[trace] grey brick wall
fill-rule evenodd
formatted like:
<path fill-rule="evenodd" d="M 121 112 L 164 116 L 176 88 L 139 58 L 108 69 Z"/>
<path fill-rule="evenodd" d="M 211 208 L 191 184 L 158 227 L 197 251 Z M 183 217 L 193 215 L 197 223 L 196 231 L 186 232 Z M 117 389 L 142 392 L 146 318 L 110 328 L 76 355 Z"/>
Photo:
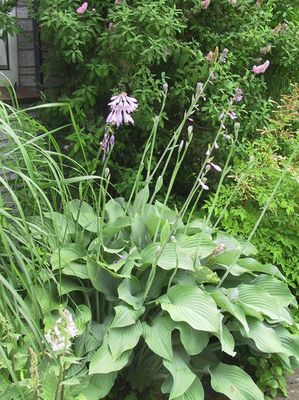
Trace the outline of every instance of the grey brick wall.
<path fill-rule="evenodd" d="M 18 50 L 19 72 L 19 85 L 30 88 L 35 88 L 36 86 L 35 54 L 34 47 L 34 36 L 33 23 L 32 19 L 28 16 L 28 0 L 18 0 L 16 11 L 19 24 L 23 31 L 18 35 Z"/>

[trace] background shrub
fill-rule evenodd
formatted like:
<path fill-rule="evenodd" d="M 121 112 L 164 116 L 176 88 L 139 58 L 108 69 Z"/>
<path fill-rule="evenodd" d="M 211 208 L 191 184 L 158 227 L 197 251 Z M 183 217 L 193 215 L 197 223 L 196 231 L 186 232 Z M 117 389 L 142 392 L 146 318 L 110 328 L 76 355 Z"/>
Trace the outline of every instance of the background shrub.
<path fill-rule="evenodd" d="M 227 232 L 242 237 L 247 237 L 255 224 L 261 208 L 267 201 L 273 186 L 285 167 L 288 157 L 298 144 L 298 118 L 299 96 L 298 87 L 293 87 L 293 93 L 283 98 L 281 103 L 277 107 L 266 129 L 259 132 L 259 137 L 253 141 L 244 142 L 242 158 L 238 157 L 234 160 L 235 165 L 230 177 L 234 179 L 234 183 L 224 185 L 215 212 L 218 216 L 222 214 L 221 225 Z M 293 161 L 279 191 L 271 203 L 270 207 L 257 232 L 253 242 L 259 246 L 261 259 L 265 262 L 271 262 L 279 265 L 298 296 L 299 275 L 298 270 L 299 261 L 298 254 L 299 247 L 298 236 L 299 225 L 298 152 L 296 157 Z M 222 213 L 223 207 L 231 196 L 232 191 L 236 191 L 231 202 L 224 213 Z M 245 161 L 248 156 L 251 162 L 249 168 Z"/>
<path fill-rule="evenodd" d="M 83 129 L 81 138 L 90 160 L 97 157 L 97 149 L 103 134 L 103 122 L 107 114 L 107 102 L 112 92 L 127 91 L 139 100 L 140 106 L 136 118 L 136 126 L 133 131 L 124 129 L 117 137 L 119 150 L 113 160 L 119 168 L 115 179 L 122 184 L 117 187 L 123 192 L 126 180 L 131 181 L 151 122 L 153 110 L 158 109 L 162 96 L 161 89 L 165 81 L 169 83 L 169 97 L 160 130 L 158 149 L 162 149 L 169 137 L 171 130 L 181 118 L 188 100 L 197 82 L 208 79 L 212 67 L 213 72 L 206 93 L 207 99 L 192 118 L 196 132 L 193 149 L 181 179 L 178 191 L 182 193 L 187 190 L 190 176 L 202 158 L 202 150 L 218 128 L 219 115 L 228 105 L 228 101 L 238 86 L 244 90 L 244 100 L 237 110 L 241 125 L 240 136 L 254 136 L 257 127 L 262 127 L 272 107 L 269 98 L 279 97 L 281 93 L 288 90 L 290 82 L 298 77 L 298 47 L 294 39 L 297 35 L 298 10 L 292 0 L 285 1 L 271 0 L 256 3 L 251 0 L 239 0 L 234 7 L 228 0 L 213 0 L 206 11 L 199 0 L 175 1 L 171 0 L 155 1 L 122 1 L 120 5 L 109 1 L 89 1 L 87 11 L 82 15 L 76 15 L 76 8 L 81 4 L 68 0 L 42 0 L 38 16 L 41 28 L 42 41 L 49 45 L 49 58 L 44 67 L 45 76 L 59 73 L 64 77 L 61 98 L 70 100 L 75 111 L 77 123 Z M 252 65 L 270 59 L 270 68 L 264 76 L 255 76 L 251 71 Z M 82 158 L 77 135 L 70 133 L 67 138 L 72 145 L 72 154 Z M 221 62 L 221 54 L 224 49 L 228 49 L 227 62 Z M 208 61 L 206 55 L 213 51 L 212 58 Z"/>

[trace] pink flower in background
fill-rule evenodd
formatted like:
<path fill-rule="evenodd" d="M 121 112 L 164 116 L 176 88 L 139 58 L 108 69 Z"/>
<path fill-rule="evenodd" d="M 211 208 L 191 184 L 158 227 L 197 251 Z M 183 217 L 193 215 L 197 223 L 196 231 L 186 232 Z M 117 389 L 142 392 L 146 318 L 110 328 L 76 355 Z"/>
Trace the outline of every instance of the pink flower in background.
<path fill-rule="evenodd" d="M 258 66 L 256 65 L 253 66 L 252 71 L 256 74 L 260 74 L 265 72 L 269 66 L 270 64 L 269 60 L 266 60 L 264 63 Z"/>
<path fill-rule="evenodd" d="M 114 4 L 121 4 L 122 0 L 115 0 Z"/>
<path fill-rule="evenodd" d="M 84 14 L 86 11 L 88 7 L 88 2 L 84 2 L 81 6 L 77 8 L 76 12 L 78 13 L 76 14 Z"/>
<path fill-rule="evenodd" d="M 210 0 L 206 0 L 202 1 L 202 6 L 205 10 L 206 9 L 208 8 L 210 4 Z"/>
<path fill-rule="evenodd" d="M 238 0 L 229 0 L 229 3 L 232 5 L 236 5 L 237 1 Z"/>
<path fill-rule="evenodd" d="M 109 104 L 111 111 L 107 118 L 106 122 L 112 125 L 116 125 L 118 128 L 122 124 L 134 124 L 134 121 L 130 114 L 138 108 L 138 104 L 136 99 L 132 97 L 129 97 L 126 93 L 122 93 L 119 95 L 111 97 L 111 101 Z"/>

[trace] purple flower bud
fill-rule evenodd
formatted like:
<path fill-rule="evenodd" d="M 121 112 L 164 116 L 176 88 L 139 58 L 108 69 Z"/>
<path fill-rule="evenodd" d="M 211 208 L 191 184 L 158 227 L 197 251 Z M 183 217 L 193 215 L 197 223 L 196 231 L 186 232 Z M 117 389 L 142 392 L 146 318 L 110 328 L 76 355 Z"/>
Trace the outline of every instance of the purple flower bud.
<path fill-rule="evenodd" d="M 225 48 L 220 55 L 219 60 L 224 63 L 226 63 L 229 50 L 226 48 Z"/>
<path fill-rule="evenodd" d="M 232 121 L 236 120 L 237 118 L 237 116 L 235 112 L 234 111 L 230 111 L 229 113 L 228 111 L 228 115 Z"/>
<path fill-rule="evenodd" d="M 110 138 L 110 142 L 109 140 L 110 144 L 111 145 L 113 146 L 115 142 L 115 137 L 113 133 Z"/>

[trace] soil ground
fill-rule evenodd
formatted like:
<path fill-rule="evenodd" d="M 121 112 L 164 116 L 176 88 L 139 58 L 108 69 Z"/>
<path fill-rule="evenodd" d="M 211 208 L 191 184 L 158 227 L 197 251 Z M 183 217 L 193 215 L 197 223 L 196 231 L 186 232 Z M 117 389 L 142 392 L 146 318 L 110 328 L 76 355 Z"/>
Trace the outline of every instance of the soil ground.
<path fill-rule="evenodd" d="M 299 370 L 296 371 L 296 374 L 289 378 L 289 386 L 288 384 L 289 390 L 289 394 L 287 400 L 299 400 Z M 280 397 L 276 400 L 285 400 L 285 399 Z"/>

